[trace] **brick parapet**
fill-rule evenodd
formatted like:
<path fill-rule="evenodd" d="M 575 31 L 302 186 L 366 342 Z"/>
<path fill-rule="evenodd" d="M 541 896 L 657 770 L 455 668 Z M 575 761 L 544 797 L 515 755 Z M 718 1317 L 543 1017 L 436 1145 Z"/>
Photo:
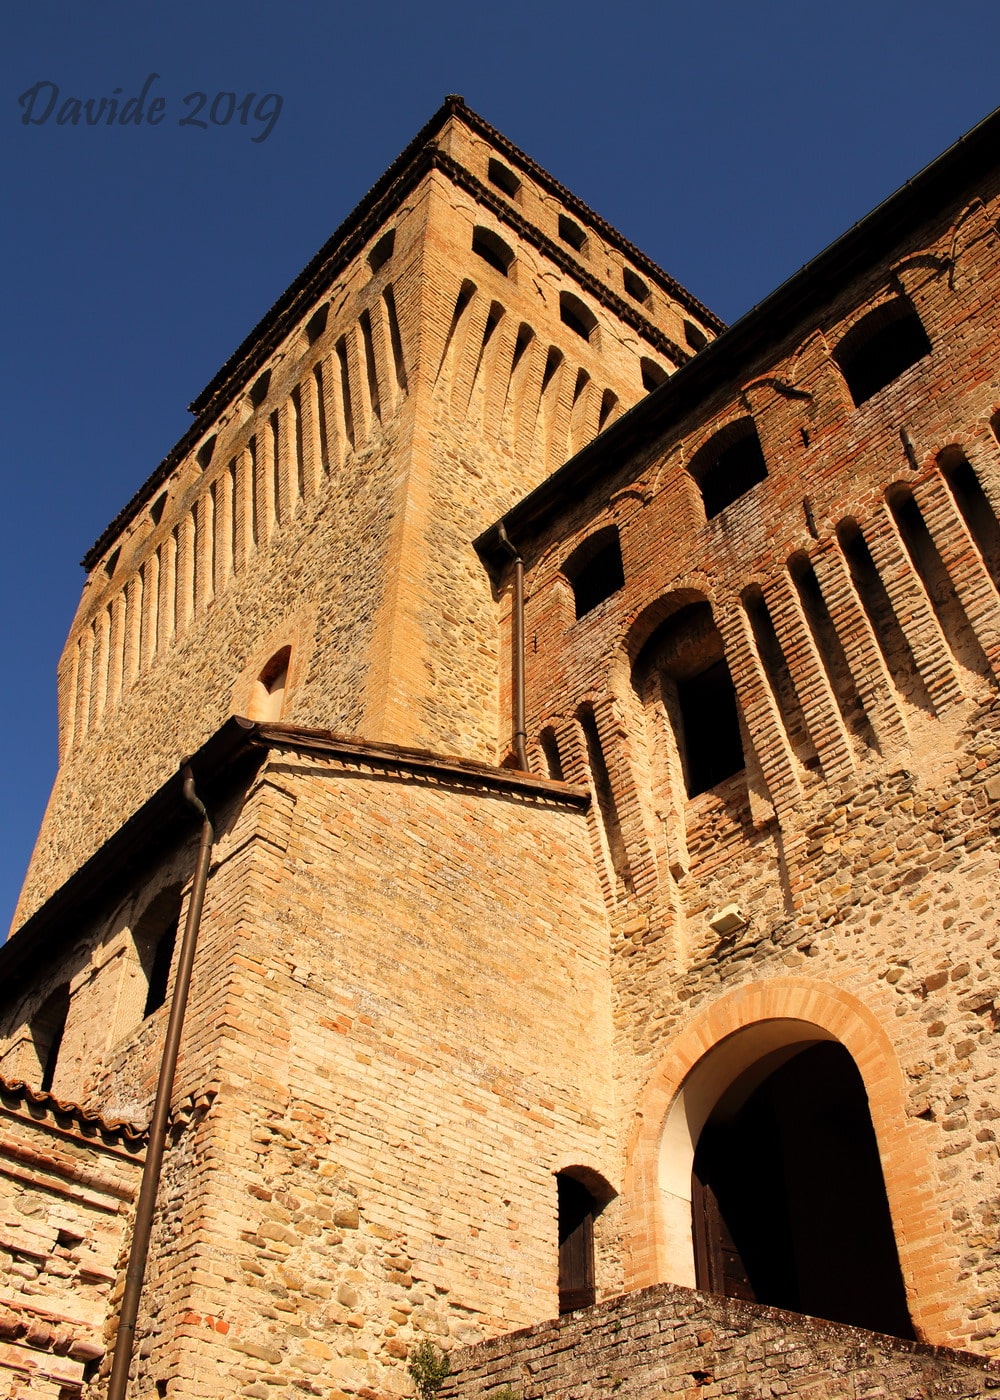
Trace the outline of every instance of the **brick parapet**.
<path fill-rule="evenodd" d="M 452 1354 L 452 1373 L 438 1393 L 442 1400 L 488 1400 L 506 1389 L 520 1400 L 573 1400 L 582 1395 L 617 1395 L 629 1400 L 656 1400 L 667 1395 L 706 1400 L 735 1394 L 746 1400 L 771 1400 L 775 1396 L 807 1396 L 820 1400 L 857 1400 L 857 1396 L 921 1396 L 931 1400 L 994 1394 L 1000 1383 L 997 1365 L 970 1353 L 922 1345 L 670 1285 L 658 1285 Z"/>

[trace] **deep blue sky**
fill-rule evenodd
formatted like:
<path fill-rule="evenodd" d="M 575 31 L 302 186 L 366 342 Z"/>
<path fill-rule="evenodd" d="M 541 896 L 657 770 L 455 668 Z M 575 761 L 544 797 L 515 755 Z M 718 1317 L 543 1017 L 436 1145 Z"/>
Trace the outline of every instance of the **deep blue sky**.
<path fill-rule="evenodd" d="M 6 206 L 1 228 L 7 321 L 0 381 L 6 536 L 3 552 L 3 799 L 0 805 L 0 924 L 13 906 L 55 769 L 54 670 L 83 579 L 77 561 L 190 422 L 186 406 L 285 286 L 450 91 L 467 101 L 729 321 L 737 317 L 997 105 L 998 0 L 755 0 L 618 0 L 494 0 L 482 5 L 444 0 L 384 0 L 354 5 L 306 0 L 24 0 L 5 6 L 0 78 L 0 171 Z M 137 93 L 150 72 L 166 108 L 157 127 L 22 126 L 18 96 L 41 80 L 58 85 L 60 101 Z M 180 127 L 185 93 L 281 93 L 284 107 L 267 140 L 253 144 L 256 127 Z"/>

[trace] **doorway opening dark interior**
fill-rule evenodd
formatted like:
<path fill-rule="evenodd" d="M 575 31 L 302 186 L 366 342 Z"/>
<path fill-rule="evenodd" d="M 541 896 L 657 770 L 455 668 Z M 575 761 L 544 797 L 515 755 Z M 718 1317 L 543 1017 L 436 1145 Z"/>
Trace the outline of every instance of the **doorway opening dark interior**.
<path fill-rule="evenodd" d="M 697 1286 L 701 1289 L 910 1339 L 915 1336 L 910 1320 L 878 1151 L 863 1082 L 851 1056 L 839 1043 L 824 1042 L 800 1050 L 762 1078 L 760 1065 L 745 1072 L 720 1099 L 699 1137 L 693 1167 L 692 1204 Z"/>

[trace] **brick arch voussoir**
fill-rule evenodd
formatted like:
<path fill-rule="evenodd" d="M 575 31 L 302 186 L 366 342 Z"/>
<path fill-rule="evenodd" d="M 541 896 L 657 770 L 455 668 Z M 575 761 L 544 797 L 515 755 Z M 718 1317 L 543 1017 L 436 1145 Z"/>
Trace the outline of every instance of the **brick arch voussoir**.
<path fill-rule="evenodd" d="M 952 1300 L 956 1295 L 956 1264 L 945 1256 L 943 1242 L 949 1238 L 946 1219 L 936 1199 L 926 1147 L 907 1111 L 906 1082 L 891 1040 L 875 1014 L 860 999 L 842 988 L 800 977 L 782 977 L 749 984 L 724 994 L 698 1012 L 676 1037 L 641 1091 L 627 1150 L 622 1192 L 626 1210 L 626 1288 L 635 1289 L 661 1282 L 667 1276 L 660 1251 L 658 1172 L 661 1138 L 668 1114 L 689 1075 L 707 1053 L 733 1033 L 765 1020 L 786 1019 L 813 1023 L 837 1039 L 850 1052 L 864 1081 L 883 1166 L 883 1171 L 913 1322 L 924 1341 L 954 1345 L 968 1341 Z"/>

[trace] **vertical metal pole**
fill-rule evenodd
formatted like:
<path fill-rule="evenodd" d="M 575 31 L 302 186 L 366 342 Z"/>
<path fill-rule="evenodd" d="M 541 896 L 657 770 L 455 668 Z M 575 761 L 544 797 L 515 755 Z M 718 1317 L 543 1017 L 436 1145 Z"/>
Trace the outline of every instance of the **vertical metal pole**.
<path fill-rule="evenodd" d="M 190 766 L 182 769 L 184 798 L 202 817 L 201 839 L 166 1031 L 147 1149 L 139 1195 L 114 1348 L 114 1355 L 108 1390 L 108 1400 L 124 1400 L 134 1346 L 137 1315 L 143 1285 L 157 1194 L 165 1150 L 169 1111 L 214 838 L 214 830 L 205 808 L 197 796 Z"/>

